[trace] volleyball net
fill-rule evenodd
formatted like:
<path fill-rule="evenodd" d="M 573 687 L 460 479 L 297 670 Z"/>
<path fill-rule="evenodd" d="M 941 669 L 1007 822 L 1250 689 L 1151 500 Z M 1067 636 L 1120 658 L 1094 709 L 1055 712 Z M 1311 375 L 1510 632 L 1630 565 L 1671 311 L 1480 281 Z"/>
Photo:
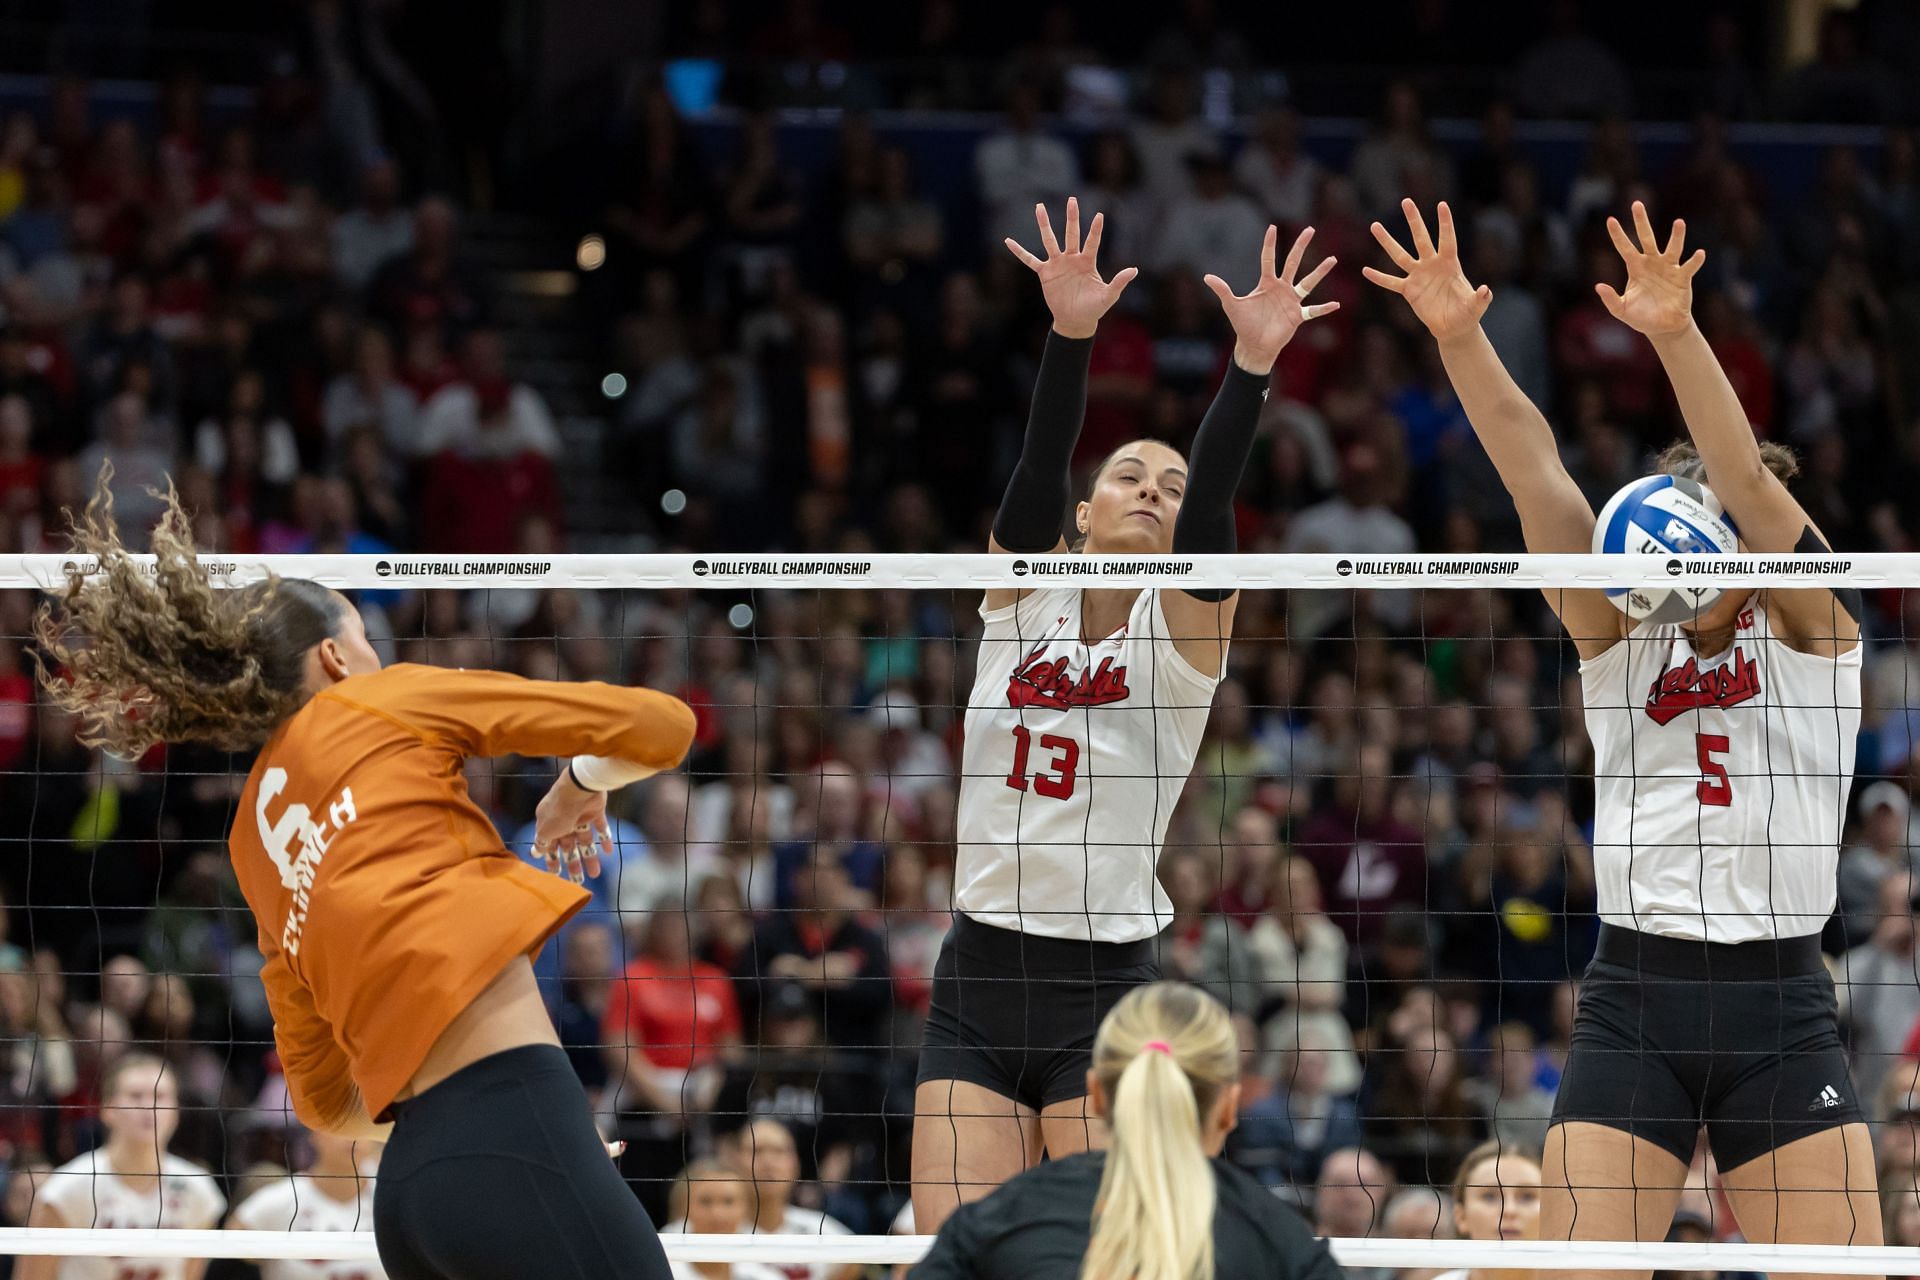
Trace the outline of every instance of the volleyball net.
<path fill-rule="evenodd" d="M 1669 1241 L 1613 1245 L 1456 1241 L 1447 1190 L 1464 1155 L 1484 1140 L 1537 1150 L 1564 1065 L 1579 986 L 1597 938 L 1593 747 L 1583 722 L 1579 659 L 1547 604 L 1561 590 L 1854 587 L 1865 591 L 1862 715 L 1841 823 L 1838 909 L 1821 930 L 1875 1154 L 1889 1244 L 1920 1246 L 1920 1008 L 1910 816 L 1920 705 L 1920 556 L 1714 557 L 1251 555 L 1209 557 L 679 555 L 206 557 L 220 580 L 237 586 L 271 571 L 348 591 L 383 659 L 660 687 L 692 703 L 700 721 L 688 766 L 613 797 L 613 847 L 585 908 L 535 961 L 559 1031 L 630 1184 L 681 1261 L 755 1261 L 800 1277 L 908 1263 L 924 1248 L 907 1215 L 918 1048 L 953 892 L 964 717 L 974 683 L 982 589 L 1235 587 L 1241 591 L 1227 661 L 1190 774 L 1170 787 L 1158 876 L 1171 910 L 1154 944 L 1161 970 L 1215 992 L 1236 1016 L 1245 1060 L 1242 1120 L 1224 1153 L 1334 1238 L 1341 1262 L 1359 1268 L 1507 1267 L 1920 1274 L 1920 1250 L 1743 1245 L 1703 1143 Z M 59 555 L 0 557 L 0 894 L 0 1130 L 7 1171 L 0 1254 L 371 1261 L 370 1219 L 338 1232 L 106 1230 L 98 1217 L 29 1229 L 50 1175 L 110 1136 L 101 1082 L 130 1051 L 164 1058 L 180 1090 L 170 1150 L 206 1171 L 226 1206 L 285 1182 L 314 1158 L 274 1061 L 253 925 L 229 871 L 224 839 L 248 760 L 177 746 L 126 765 L 79 744 L 72 721 L 36 697 L 28 657 L 31 612 L 75 562 Z M 466 782 L 513 852 L 530 857 L 532 808 L 557 772 L 553 760 L 473 761 Z M 1674 674 L 1671 706 L 1774 706 L 1733 661 Z M 1036 738 L 999 782 L 1040 798 L 1069 791 L 1092 758 Z M 1699 743 L 1699 803 L 1756 785 L 1776 805 L 1791 793 L 1727 765 L 1726 746 Z M 1029 694 L 1088 706 L 1087 732 L 1101 731 L 1093 669 L 1038 673 Z M 689 1165 L 711 1158 L 736 1171 L 736 1204 L 688 1210 Z"/>

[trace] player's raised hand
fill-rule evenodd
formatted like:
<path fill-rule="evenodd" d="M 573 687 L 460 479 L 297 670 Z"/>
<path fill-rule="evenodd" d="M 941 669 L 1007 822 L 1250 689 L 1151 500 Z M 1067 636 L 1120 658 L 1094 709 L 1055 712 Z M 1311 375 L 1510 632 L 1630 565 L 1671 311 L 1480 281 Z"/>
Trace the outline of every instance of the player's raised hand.
<path fill-rule="evenodd" d="M 1604 305 L 1616 319 L 1650 338 L 1686 330 L 1691 323 L 1692 279 L 1705 262 L 1704 250 L 1697 250 L 1689 259 L 1682 260 L 1686 236 L 1685 221 L 1675 219 L 1666 247 L 1660 248 L 1644 204 L 1636 200 L 1631 208 L 1639 244 L 1637 248 L 1617 218 L 1608 217 L 1608 233 L 1627 267 L 1627 285 L 1623 294 L 1602 281 L 1594 287 Z"/>
<path fill-rule="evenodd" d="M 1044 204 L 1036 204 L 1035 211 L 1045 257 L 1037 257 L 1011 237 L 1004 240 L 1009 250 L 1037 275 L 1054 321 L 1053 328 L 1065 338 L 1093 337 L 1099 321 L 1116 302 L 1125 288 L 1138 274 L 1137 268 L 1124 268 L 1109 281 L 1101 278 L 1095 260 L 1103 231 L 1104 215 L 1096 212 L 1082 241 L 1077 198 L 1068 198 L 1064 244 L 1056 238 Z"/>
<path fill-rule="evenodd" d="M 1338 301 L 1306 306 L 1305 299 L 1337 262 L 1333 257 L 1324 258 L 1306 277 L 1295 282 L 1306 247 L 1314 234 L 1312 226 L 1302 230 L 1290 250 L 1282 269 L 1276 273 L 1277 227 L 1268 226 L 1261 253 L 1260 274 L 1253 291 L 1238 297 L 1219 276 L 1208 274 L 1203 280 L 1219 299 L 1236 336 L 1235 362 L 1250 372 L 1266 373 L 1300 326 L 1309 320 L 1338 310 Z"/>
<path fill-rule="evenodd" d="M 536 807 L 533 855 L 544 861 L 548 870 L 580 883 L 587 877 L 600 875 L 600 854 L 613 855 L 612 836 L 606 812 L 607 794 L 577 786 L 571 779 L 570 772 L 564 769 Z"/>
<path fill-rule="evenodd" d="M 1395 276 L 1368 266 L 1361 272 L 1369 281 L 1401 295 L 1437 340 L 1444 341 L 1477 327 L 1491 300 L 1491 290 L 1483 284 L 1476 289 L 1467 280 L 1460 264 L 1453 218 L 1447 202 L 1440 202 L 1437 212 L 1439 239 L 1437 246 L 1414 202 L 1405 198 L 1402 205 L 1416 253 L 1409 253 L 1379 221 L 1372 224 L 1371 232 L 1404 276 Z"/>

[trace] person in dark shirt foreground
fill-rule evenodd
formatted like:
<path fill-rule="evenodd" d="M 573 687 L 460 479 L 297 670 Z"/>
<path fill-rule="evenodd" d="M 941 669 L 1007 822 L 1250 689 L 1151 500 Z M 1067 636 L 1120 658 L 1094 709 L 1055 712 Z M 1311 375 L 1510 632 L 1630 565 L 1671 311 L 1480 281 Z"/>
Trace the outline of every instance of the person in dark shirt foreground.
<path fill-rule="evenodd" d="M 1325 1244 L 1252 1177 L 1218 1157 L 1238 1118 L 1238 1044 L 1228 1013 L 1216 1000 L 1190 985 L 1160 981 L 1134 990 L 1116 1005 L 1099 1029 L 1088 1079 L 1089 1101 L 1110 1128 L 1110 1148 L 1053 1161 L 1018 1175 L 983 1200 L 960 1207 L 943 1225 L 927 1256 L 908 1274 L 916 1280 L 1077 1280 L 1083 1274 L 1150 1280 L 1194 1280 L 1209 1277 L 1340 1280 L 1342 1274 Z"/>

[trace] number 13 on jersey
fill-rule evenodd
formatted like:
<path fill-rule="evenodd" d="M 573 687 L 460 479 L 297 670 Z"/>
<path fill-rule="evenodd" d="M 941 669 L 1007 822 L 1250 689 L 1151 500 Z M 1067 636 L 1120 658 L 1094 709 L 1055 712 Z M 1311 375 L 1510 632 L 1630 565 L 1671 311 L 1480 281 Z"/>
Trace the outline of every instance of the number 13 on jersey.
<path fill-rule="evenodd" d="M 1070 799 L 1074 792 L 1080 755 L 1080 745 L 1072 738 L 1054 734 L 1040 734 L 1037 745 L 1041 751 L 1053 753 L 1050 759 L 1041 761 L 1038 770 L 1029 776 L 1029 756 L 1035 743 L 1030 730 L 1024 726 L 1016 726 L 1012 731 L 1016 741 L 1012 769 L 1006 780 L 1007 787 L 1023 792 L 1031 789 L 1037 795 L 1058 800 Z"/>

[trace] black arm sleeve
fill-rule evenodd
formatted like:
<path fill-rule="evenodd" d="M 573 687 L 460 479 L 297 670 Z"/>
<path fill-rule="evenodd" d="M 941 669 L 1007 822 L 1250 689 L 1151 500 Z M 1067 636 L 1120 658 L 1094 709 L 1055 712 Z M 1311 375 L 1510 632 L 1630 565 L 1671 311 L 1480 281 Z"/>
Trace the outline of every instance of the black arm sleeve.
<path fill-rule="evenodd" d="M 1835 588 L 1833 593 L 1840 606 L 1857 625 L 1862 620 L 1864 605 L 1861 591 L 1856 587 Z M 1813 555 L 1830 554 L 1831 550 L 1810 524 L 1805 528 L 1801 539 L 1794 549 L 1796 553 Z"/>
<path fill-rule="evenodd" d="M 995 541 L 1005 550 L 1030 554 L 1051 551 L 1060 541 L 1065 514 L 1071 497 L 1069 463 L 1081 429 L 1086 403 L 1089 360 L 1093 339 L 1068 339 L 1049 329 L 1037 377 L 1023 447 L 992 527 Z"/>
<path fill-rule="evenodd" d="M 1176 554 L 1215 554 L 1232 552 L 1237 549 L 1233 504 L 1250 453 L 1269 378 L 1248 372 L 1231 362 L 1220 389 L 1197 430 L 1189 462 L 1187 484 L 1173 534 L 1172 548 Z M 1221 601 L 1233 593 L 1226 588 L 1185 588 L 1196 600 Z"/>

